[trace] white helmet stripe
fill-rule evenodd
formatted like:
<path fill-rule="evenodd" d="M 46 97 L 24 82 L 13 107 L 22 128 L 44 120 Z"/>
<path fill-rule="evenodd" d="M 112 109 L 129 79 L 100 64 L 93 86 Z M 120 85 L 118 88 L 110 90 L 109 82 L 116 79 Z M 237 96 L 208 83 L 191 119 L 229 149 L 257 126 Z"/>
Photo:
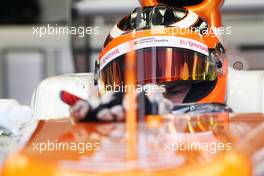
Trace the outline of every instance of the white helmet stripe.
<path fill-rule="evenodd" d="M 129 52 L 132 50 L 138 50 L 140 49 L 152 47 L 171 47 L 178 48 L 187 49 L 198 52 L 207 56 L 209 56 L 209 53 L 207 45 L 198 41 L 192 39 L 180 37 L 170 36 L 153 36 L 149 37 L 146 37 L 138 38 L 132 41 L 129 41 L 121 44 L 113 48 L 102 56 L 100 59 L 100 70 L 101 70 L 109 63 L 120 56 Z M 131 43 L 134 43 L 133 49 L 131 47 Z"/>
<path fill-rule="evenodd" d="M 115 38 L 124 34 L 126 31 L 122 31 L 116 24 L 112 30 L 111 30 L 110 34 L 112 38 Z"/>

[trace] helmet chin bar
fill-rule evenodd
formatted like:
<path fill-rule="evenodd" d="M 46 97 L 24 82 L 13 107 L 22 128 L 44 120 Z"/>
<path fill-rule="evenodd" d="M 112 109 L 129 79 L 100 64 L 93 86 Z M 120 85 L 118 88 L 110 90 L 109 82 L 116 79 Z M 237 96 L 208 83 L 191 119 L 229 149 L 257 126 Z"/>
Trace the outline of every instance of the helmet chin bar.
<path fill-rule="evenodd" d="M 211 27 L 221 27 L 222 25 L 222 21 L 221 12 L 220 10 L 224 2 L 224 0 L 139 0 L 142 6 L 153 6 L 161 4 L 165 4 L 169 6 L 177 6 L 181 7 L 183 6 L 186 8 L 195 12 L 200 16 L 206 19 L 208 23 Z"/>

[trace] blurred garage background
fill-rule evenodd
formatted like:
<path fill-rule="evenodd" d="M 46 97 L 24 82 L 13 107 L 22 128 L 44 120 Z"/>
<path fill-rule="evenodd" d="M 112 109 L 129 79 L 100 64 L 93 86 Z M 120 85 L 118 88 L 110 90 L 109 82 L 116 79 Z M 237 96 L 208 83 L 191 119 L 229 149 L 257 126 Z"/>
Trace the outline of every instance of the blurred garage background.
<path fill-rule="evenodd" d="M 10 0 L 1 2 L 0 14 L 0 98 L 10 98 L 17 99 L 23 104 L 29 104 L 33 90 L 41 80 L 50 76 L 76 72 L 85 72 L 92 71 L 94 60 L 97 58 L 106 36 L 114 24 L 120 17 L 125 15 L 138 5 L 137 0 L 80 0 L 76 1 L 66 0 Z M 264 0 L 258 0 L 245 1 L 237 0 L 226 0 L 223 10 L 224 25 L 232 27 L 232 35 L 225 36 L 225 42 L 227 46 L 230 65 L 245 69 L 258 70 L 264 68 Z M 100 34 L 96 35 L 87 35 L 84 37 L 65 35 L 46 35 L 42 37 L 33 34 L 33 28 L 47 25 L 66 26 L 70 24 L 77 26 L 99 26 Z M 74 64 L 73 57 L 75 57 L 79 65 Z"/>

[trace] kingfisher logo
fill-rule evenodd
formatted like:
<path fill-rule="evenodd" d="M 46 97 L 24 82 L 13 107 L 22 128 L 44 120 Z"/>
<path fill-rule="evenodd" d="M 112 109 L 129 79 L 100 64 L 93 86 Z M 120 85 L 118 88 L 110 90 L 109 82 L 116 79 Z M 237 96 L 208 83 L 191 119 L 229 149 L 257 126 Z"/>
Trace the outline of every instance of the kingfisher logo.
<path fill-rule="evenodd" d="M 208 48 L 199 44 L 195 43 L 191 41 L 189 41 L 189 46 L 195 48 L 196 48 L 205 52 L 208 52 Z"/>
<path fill-rule="evenodd" d="M 194 42 L 190 40 L 185 39 L 181 39 L 180 41 L 180 45 L 183 46 L 188 46 L 196 50 L 200 50 L 206 53 L 208 53 L 208 48 L 204 45 L 199 44 L 201 43 Z"/>

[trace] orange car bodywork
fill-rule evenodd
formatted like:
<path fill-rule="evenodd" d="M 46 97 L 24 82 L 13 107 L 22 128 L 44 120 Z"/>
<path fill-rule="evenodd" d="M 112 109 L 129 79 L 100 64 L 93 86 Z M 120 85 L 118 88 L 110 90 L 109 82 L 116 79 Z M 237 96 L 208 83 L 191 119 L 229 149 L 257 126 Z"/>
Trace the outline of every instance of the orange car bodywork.
<path fill-rule="evenodd" d="M 4 165 L 2 176 L 25 175 L 25 176 L 46 175 L 56 176 L 65 175 L 74 175 L 78 176 L 85 175 L 105 176 L 124 175 L 152 175 L 161 176 L 174 175 L 187 176 L 191 175 L 204 176 L 231 176 L 235 175 L 246 176 L 252 175 L 251 163 L 248 157 L 242 153 L 238 153 L 236 149 L 229 151 L 218 151 L 218 154 L 205 151 L 193 151 L 187 150 L 177 151 L 170 153 L 164 152 L 163 138 L 152 138 L 168 130 L 165 138 L 177 137 L 190 138 L 193 142 L 202 141 L 208 143 L 216 141 L 226 143 L 232 143 L 232 147 L 241 140 L 253 129 L 264 123 L 264 117 L 259 114 L 235 115 L 223 114 L 213 115 L 193 116 L 190 121 L 190 116 L 178 116 L 174 119 L 168 117 L 166 121 L 159 118 L 147 118 L 146 124 L 139 123 L 138 134 L 143 135 L 148 134 L 143 139 L 138 136 L 136 149 L 137 153 L 136 158 L 127 158 L 127 150 L 131 150 L 127 146 L 129 142 L 126 139 L 126 125 L 122 123 L 85 123 L 72 126 L 68 120 L 52 121 L 41 121 L 36 131 L 27 145 L 19 154 L 10 157 Z M 81 153 L 67 150 L 63 151 L 43 151 L 43 153 L 33 150 L 33 143 L 39 142 L 40 143 L 49 141 L 57 142 L 83 142 L 100 143 L 100 150 L 96 151 L 92 150 Z M 144 144 L 145 148 L 141 148 L 140 143 Z M 143 153 L 149 151 L 149 156 Z M 179 118 L 182 123 L 179 123 Z M 160 143 L 155 142 L 160 141 Z"/>

